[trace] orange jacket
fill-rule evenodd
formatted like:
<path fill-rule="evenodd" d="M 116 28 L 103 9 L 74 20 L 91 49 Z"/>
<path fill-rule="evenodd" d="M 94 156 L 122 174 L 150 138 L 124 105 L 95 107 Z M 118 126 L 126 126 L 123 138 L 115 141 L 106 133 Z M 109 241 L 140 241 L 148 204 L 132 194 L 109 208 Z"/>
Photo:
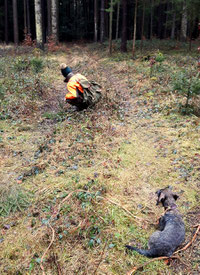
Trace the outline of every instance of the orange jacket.
<path fill-rule="evenodd" d="M 85 77 L 80 74 L 76 74 L 72 76 L 67 83 L 67 88 L 68 92 L 65 97 L 67 99 L 74 99 L 78 97 L 76 89 L 78 89 L 81 93 L 85 92 L 83 90 L 83 88 L 79 82 L 81 80 L 88 80 Z"/>

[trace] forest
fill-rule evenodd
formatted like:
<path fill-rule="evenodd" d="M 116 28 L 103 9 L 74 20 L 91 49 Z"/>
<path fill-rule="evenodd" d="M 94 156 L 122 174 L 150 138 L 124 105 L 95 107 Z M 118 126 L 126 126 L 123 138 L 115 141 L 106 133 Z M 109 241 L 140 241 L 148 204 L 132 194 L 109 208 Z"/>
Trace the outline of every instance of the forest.
<path fill-rule="evenodd" d="M 200 273 L 200 133 L 200 0 L 7 0 L 0 0 L 0 199 L 0 274 L 84 275 L 141 274 L 159 275 L 190 274 L 195 275 Z M 128 250 L 127 245 L 148 250 L 149 237 L 154 233 L 163 235 L 168 224 L 174 228 L 174 233 L 167 233 L 166 243 L 175 247 L 170 256 L 162 240 L 157 240 L 164 254 L 154 255 L 151 259 L 135 251 Z M 74 96 L 71 88 L 72 84 L 78 87 Z M 94 96 L 97 92 L 102 95 L 96 100 Z M 176 244 L 182 233 L 185 237 Z"/>

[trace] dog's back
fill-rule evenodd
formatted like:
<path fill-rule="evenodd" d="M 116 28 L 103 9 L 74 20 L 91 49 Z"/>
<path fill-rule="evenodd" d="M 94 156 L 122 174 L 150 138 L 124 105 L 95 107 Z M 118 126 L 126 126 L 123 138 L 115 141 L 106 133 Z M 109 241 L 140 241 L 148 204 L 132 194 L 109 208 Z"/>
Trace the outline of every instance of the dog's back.
<path fill-rule="evenodd" d="M 177 194 L 176 196 L 171 192 L 163 192 L 163 190 L 158 195 L 158 203 L 161 202 L 166 209 L 171 203 L 172 207 L 165 214 L 165 215 L 160 218 L 159 223 L 159 231 L 154 232 L 151 236 L 149 240 L 149 249 L 147 250 L 141 249 L 127 245 L 126 244 L 126 248 L 132 250 L 136 251 L 142 255 L 149 257 L 171 256 L 179 245 L 184 241 L 185 233 L 185 227 L 181 216 L 177 210 L 175 206 L 176 206 L 174 202 L 177 198 Z M 163 201 L 159 200 L 161 195 L 162 200 Z M 166 195 L 164 197 L 163 193 Z"/>

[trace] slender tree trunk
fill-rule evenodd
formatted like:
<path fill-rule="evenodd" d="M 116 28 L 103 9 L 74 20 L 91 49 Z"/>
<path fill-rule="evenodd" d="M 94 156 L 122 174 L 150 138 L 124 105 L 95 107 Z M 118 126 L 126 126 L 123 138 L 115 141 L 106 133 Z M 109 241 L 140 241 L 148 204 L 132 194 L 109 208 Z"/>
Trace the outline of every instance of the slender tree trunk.
<path fill-rule="evenodd" d="M 26 0 L 24 0 L 23 4 L 24 2 L 24 33 L 26 36 L 27 32 L 27 7 Z"/>
<path fill-rule="evenodd" d="M 47 0 L 47 36 L 50 37 L 51 35 L 51 1 L 49 0 Z"/>
<path fill-rule="evenodd" d="M 41 4 L 42 18 L 42 29 L 43 39 L 43 43 L 46 43 L 46 34 L 45 19 L 45 0 L 41 0 Z"/>
<path fill-rule="evenodd" d="M 134 19 L 134 25 L 133 38 L 133 42 L 132 53 L 133 58 L 135 54 L 135 48 L 136 36 L 137 22 L 137 8 L 138 0 L 135 0 L 135 4 Z"/>
<path fill-rule="evenodd" d="M 100 42 L 103 43 L 105 35 L 105 0 L 101 0 L 101 17 L 100 32 Z"/>
<path fill-rule="evenodd" d="M 162 34 L 163 20 L 163 7 L 162 0 L 159 1 L 158 14 L 158 21 L 159 19 L 158 26 L 158 36 L 160 40 L 162 38 Z"/>
<path fill-rule="evenodd" d="M 116 41 L 118 39 L 119 33 L 119 21 L 120 7 L 120 1 L 122 0 L 119 0 L 117 4 L 117 12 L 116 27 Z"/>
<path fill-rule="evenodd" d="M 151 0 L 151 8 L 150 23 L 150 39 L 152 42 L 153 30 L 153 10 L 154 0 Z"/>
<path fill-rule="evenodd" d="M 121 51 L 123 52 L 127 52 L 127 0 L 122 0 L 122 31 L 121 46 Z"/>
<path fill-rule="evenodd" d="M 183 5 L 182 13 L 181 28 L 181 41 L 186 41 L 187 37 L 187 0 L 184 0 Z"/>
<path fill-rule="evenodd" d="M 31 35 L 31 31 L 30 18 L 30 9 L 29 0 L 26 0 L 27 4 L 27 30 L 29 35 Z"/>
<path fill-rule="evenodd" d="M 166 14 L 165 26 L 164 33 L 164 38 L 168 37 L 167 36 L 167 32 L 168 28 L 167 23 L 168 25 L 168 21 L 169 13 L 168 15 L 169 7 L 169 3 L 171 2 L 167 1 Z"/>
<path fill-rule="evenodd" d="M 113 12 L 113 0 L 111 0 L 110 2 L 110 6 L 109 21 L 109 52 L 111 56 L 112 53 L 112 26 Z"/>
<path fill-rule="evenodd" d="M 175 28 L 176 16 L 176 12 L 174 9 L 173 12 L 172 24 L 171 33 L 171 39 L 175 40 L 173 39 L 175 39 Z"/>
<path fill-rule="evenodd" d="M 17 46 L 19 42 L 18 26 L 18 19 L 17 4 L 17 0 L 14 0 L 12 1 L 13 5 L 13 22 L 14 38 L 14 42 Z"/>
<path fill-rule="evenodd" d="M 52 24 L 52 35 L 56 43 L 58 40 L 58 8 L 57 4 L 58 4 L 57 0 L 52 0 L 51 3 L 51 12 L 52 22 L 51 20 Z"/>
<path fill-rule="evenodd" d="M 110 16 L 109 18 L 110 14 L 109 12 L 105 12 L 104 17 L 105 15 L 105 37 L 107 38 L 108 37 L 109 39 L 109 24 Z M 105 0 L 105 9 L 108 9 L 110 5 L 111 4 L 109 4 L 111 0 Z"/>
<path fill-rule="evenodd" d="M 41 0 L 35 0 L 35 16 L 36 32 L 36 39 L 37 47 L 41 49 L 43 49 L 44 48 L 42 32 L 42 17 L 41 4 Z"/>
<path fill-rule="evenodd" d="M 7 45 L 8 43 L 8 4 L 7 0 L 4 0 L 4 6 L 5 20 L 5 41 Z"/>
<path fill-rule="evenodd" d="M 98 11 L 98 4 L 97 2 L 99 1 L 95 0 L 94 1 L 94 41 L 97 42 L 98 36 L 98 17 L 97 19 L 98 14 L 97 9 Z"/>
<path fill-rule="evenodd" d="M 145 12 L 145 0 L 143 0 L 143 5 L 142 20 L 141 33 L 141 37 L 140 50 L 142 53 L 143 47 L 144 33 L 144 26 Z"/>

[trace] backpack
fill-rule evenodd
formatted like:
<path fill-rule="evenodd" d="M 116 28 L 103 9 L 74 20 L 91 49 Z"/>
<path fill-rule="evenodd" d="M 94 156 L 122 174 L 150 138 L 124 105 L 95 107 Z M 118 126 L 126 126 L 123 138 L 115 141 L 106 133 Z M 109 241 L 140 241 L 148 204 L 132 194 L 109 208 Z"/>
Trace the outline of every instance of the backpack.
<path fill-rule="evenodd" d="M 80 84 L 82 87 L 84 91 L 83 96 L 83 102 L 87 104 L 88 106 L 92 106 L 98 102 L 100 100 L 101 96 L 101 86 L 97 83 L 95 81 L 91 81 L 89 82 L 86 78 L 79 75 L 78 79 L 77 79 Z"/>

